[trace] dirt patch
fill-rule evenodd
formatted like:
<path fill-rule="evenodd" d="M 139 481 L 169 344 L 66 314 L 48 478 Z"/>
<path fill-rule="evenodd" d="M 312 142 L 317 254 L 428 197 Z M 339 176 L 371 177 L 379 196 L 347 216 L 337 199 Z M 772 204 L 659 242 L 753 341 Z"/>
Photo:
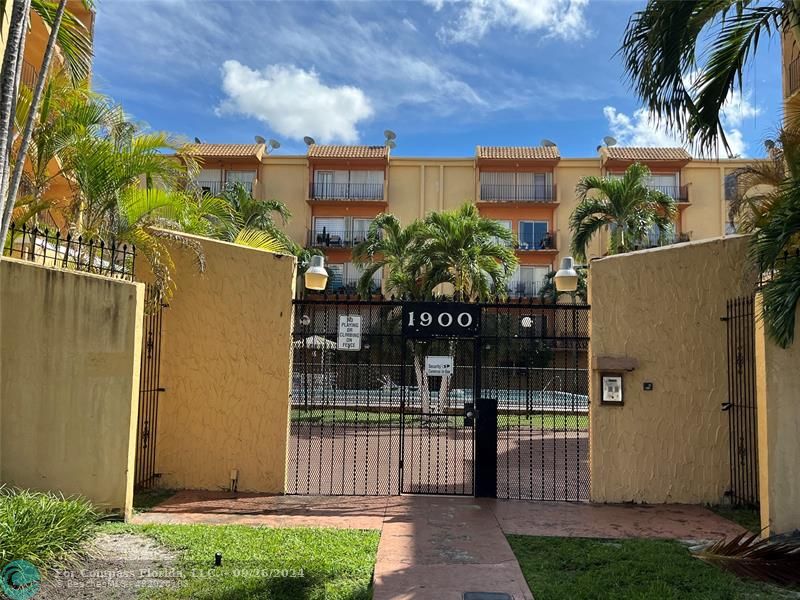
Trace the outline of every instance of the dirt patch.
<path fill-rule="evenodd" d="M 97 535 L 91 553 L 92 557 L 84 560 L 73 568 L 50 571 L 36 599 L 63 600 L 100 599 L 105 600 L 135 600 L 140 589 L 156 587 L 176 587 L 180 583 L 178 571 L 176 567 L 177 555 L 144 536 L 129 534 L 102 534 Z"/>

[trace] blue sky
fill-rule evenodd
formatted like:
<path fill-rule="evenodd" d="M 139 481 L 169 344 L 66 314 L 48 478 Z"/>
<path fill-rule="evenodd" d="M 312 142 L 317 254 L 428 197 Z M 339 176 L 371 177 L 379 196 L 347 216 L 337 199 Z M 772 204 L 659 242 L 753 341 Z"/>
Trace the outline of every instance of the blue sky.
<path fill-rule="evenodd" d="M 473 156 L 475 145 L 537 145 L 543 137 L 556 141 L 563 156 L 593 156 L 604 135 L 614 134 L 622 144 L 673 145 L 675 141 L 641 109 L 641 103 L 628 91 L 617 50 L 628 16 L 645 2 L 608 0 L 508 0 L 331 2 L 277 2 L 253 0 L 108 0 L 97 4 L 95 87 L 120 102 L 133 117 L 156 129 L 207 142 L 248 143 L 257 134 L 281 141 L 280 154 L 304 153 L 303 135 L 311 135 L 320 143 L 383 143 L 383 129 L 396 130 L 399 156 Z M 744 93 L 731 99 L 726 115 L 726 126 L 736 151 L 745 156 L 762 156 L 761 140 L 770 136 L 780 119 L 780 44 L 776 38 L 762 48 L 746 74 Z"/>

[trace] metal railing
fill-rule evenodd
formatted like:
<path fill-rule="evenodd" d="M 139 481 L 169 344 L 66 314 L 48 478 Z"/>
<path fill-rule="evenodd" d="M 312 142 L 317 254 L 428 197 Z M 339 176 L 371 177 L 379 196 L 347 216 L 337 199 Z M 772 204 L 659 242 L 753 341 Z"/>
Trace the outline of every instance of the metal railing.
<path fill-rule="evenodd" d="M 347 248 L 352 247 L 366 240 L 367 232 L 363 231 L 343 230 L 328 230 L 324 228 L 321 230 L 308 230 L 308 245 L 312 247 L 320 247 Z"/>
<path fill-rule="evenodd" d="M 519 281 L 517 282 L 513 282 L 507 286 L 508 298 L 530 298 L 538 296 L 540 290 L 545 285 L 545 281 Z"/>
<path fill-rule="evenodd" d="M 251 195 L 253 190 L 253 182 L 236 182 L 204 181 L 196 181 L 195 184 L 200 190 L 212 195 L 217 195 L 228 189 L 233 187 L 235 183 L 240 183 Z"/>
<path fill-rule="evenodd" d="M 23 60 L 21 75 L 21 83 L 23 84 L 31 90 L 35 87 L 38 80 L 38 71 L 32 64 L 27 61 Z"/>
<path fill-rule="evenodd" d="M 501 184 L 481 183 L 480 198 L 483 201 L 519 201 L 542 202 L 553 202 L 556 197 L 556 184 Z"/>
<path fill-rule="evenodd" d="M 800 56 L 794 59 L 787 65 L 786 70 L 787 92 L 787 98 L 792 95 L 800 89 Z"/>
<path fill-rule="evenodd" d="M 311 196 L 314 199 L 368 200 L 383 200 L 384 194 L 384 187 L 383 183 L 312 183 Z"/>
<path fill-rule="evenodd" d="M 643 244 L 641 244 L 637 249 L 643 249 L 660 247 L 680 243 L 688 242 L 691 238 L 691 232 L 680 232 L 682 233 L 667 232 L 660 235 L 656 232 L 650 232 Z"/>
<path fill-rule="evenodd" d="M 516 246 L 517 250 L 527 251 L 546 250 L 556 250 L 555 242 L 555 238 L 553 234 L 547 231 L 547 233 L 539 238 L 540 239 L 526 240 L 520 238 Z"/>
<path fill-rule="evenodd" d="M 661 192 L 679 202 L 688 202 L 689 198 L 687 185 L 679 186 L 670 186 L 648 185 L 650 189 Z"/>
<path fill-rule="evenodd" d="M 43 265 L 63 268 L 130 280 L 133 280 L 136 251 L 134 245 L 119 244 L 114 241 L 107 245 L 104 241 L 68 234 L 63 238 L 60 231 L 39 230 L 37 227 L 29 228 L 24 224 L 19 228 L 12 223 L 9 232 L 9 240 L 3 251 L 4 255 L 30 261 Z"/>
<path fill-rule="evenodd" d="M 343 277 L 329 277 L 329 282 L 325 291 L 340 294 L 354 294 L 358 293 L 358 284 L 360 277 L 347 274 Z M 370 292 L 375 293 L 381 292 L 381 280 L 372 279 Z"/>

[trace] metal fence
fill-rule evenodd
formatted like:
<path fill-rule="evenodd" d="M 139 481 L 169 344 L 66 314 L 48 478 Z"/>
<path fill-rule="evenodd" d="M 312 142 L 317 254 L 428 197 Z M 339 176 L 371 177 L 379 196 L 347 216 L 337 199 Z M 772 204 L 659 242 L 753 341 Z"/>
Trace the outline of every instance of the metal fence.
<path fill-rule="evenodd" d="M 8 240 L 3 249 L 4 255 L 31 261 L 42 265 L 58 267 L 129 280 L 133 280 L 136 254 L 134 245 L 120 244 L 112 240 L 109 244 L 102 240 L 69 234 L 63 237 L 60 231 L 41 230 L 36 227 L 29 228 L 25 225 L 18 227 L 11 223 Z"/>
<path fill-rule="evenodd" d="M 757 506 L 759 502 L 758 450 L 758 437 L 755 360 L 755 316 L 753 295 L 728 300 L 726 315 L 723 319 L 726 324 L 727 350 L 727 380 L 728 398 L 721 408 L 728 413 L 730 441 L 730 488 L 728 492 L 733 504 L 751 507 Z"/>

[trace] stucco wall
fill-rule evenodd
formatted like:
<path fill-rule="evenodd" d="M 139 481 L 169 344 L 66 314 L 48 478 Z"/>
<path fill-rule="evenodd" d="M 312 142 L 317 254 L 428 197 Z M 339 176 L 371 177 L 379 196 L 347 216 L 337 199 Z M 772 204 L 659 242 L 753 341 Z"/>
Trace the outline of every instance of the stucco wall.
<path fill-rule="evenodd" d="M 759 463 L 761 518 L 761 526 L 768 528 L 768 534 L 785 533 L 800 528 L 800 429 L 800 307 L 796 316 L 797 322 L 794 345 L 783 350 L 766 337 L 762 320 L 756 320 L 756 373 L 759 435 Z M 757 296 L 757 309 L 760 313 L 760 296 Z"/>
<path fill-rule="evenodd" d="M 163 318 L 161 385 L 167 389 L 160 396 L 155 469 L 161 474 L 160 485 L 168 488 L 213 489 L 228 488 L 231 469 L 239 469 L 239 491 L 280 492 L 284 491 L 290 367 L 290 334 L 295 258 L 212 240 L 193 238 L 201 242 L 206 258 L 207 270 L 199 274 L 191 254 L 176 249 L 173 253 L 177 289 Z"/>
<path fill-rule="evenodd" d="M 744 274 L 747 238 L 735 236 L 603 258 L 592 262 L 590 270 L 590 362 L 606 357 L 629 357 L 638 361 L 638 368 L 623 375 L 624 406 L 600 405 L 600 372 L 592 369 L 590 387 L 590 419 L 591 499 L 597 502 L 701 503 L 720 502 L 729 484 L 729 448 L 727 415 L 719 409 L 727 396 L 726 330 L 720 317 L 724 316 L 726 299 L 752 291 L 752 284 Z M 643 382 L 653 382 L 653 391 L 643 391 Z"/>
<path fill-rule="evenodd" d="M 127 513 L 131 511 L 144 285 L 41 266 L 5 257 L 0 263 L 0 482 L 19 487 L 83 495 L 103 510 Z"/>

